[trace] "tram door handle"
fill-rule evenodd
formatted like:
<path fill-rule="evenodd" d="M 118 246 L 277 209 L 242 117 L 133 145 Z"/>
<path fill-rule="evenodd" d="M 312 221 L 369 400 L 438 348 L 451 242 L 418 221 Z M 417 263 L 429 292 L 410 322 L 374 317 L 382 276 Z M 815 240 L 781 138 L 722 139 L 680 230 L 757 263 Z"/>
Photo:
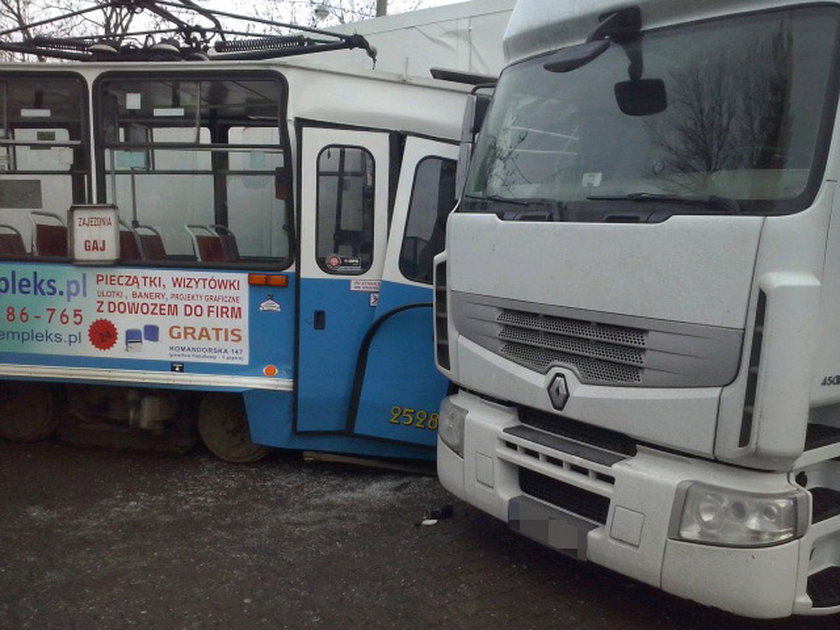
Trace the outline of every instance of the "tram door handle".
<path fill-rule="evenodd" d="M 319 330 L 325 329 L 326 321 L 326 314 L 324 310 L 314 310 L 314 329 Z"/>

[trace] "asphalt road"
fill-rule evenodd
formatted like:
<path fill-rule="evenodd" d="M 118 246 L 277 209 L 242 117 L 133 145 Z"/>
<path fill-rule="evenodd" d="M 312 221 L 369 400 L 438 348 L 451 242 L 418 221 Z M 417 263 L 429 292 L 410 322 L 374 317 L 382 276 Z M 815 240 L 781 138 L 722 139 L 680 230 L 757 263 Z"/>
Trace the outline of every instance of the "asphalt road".
<path fill-rule="evenodd" d="M 505 525 L 449 497 L 434 477 L 302 461 L 297 454 L 278 454 L 253 466 L 233 466 L 200 452 L 181 456 L 118 452 L 48 443 L 21 445 L 0 441 L 0 629 L 220 628 L 599 628 L 646 629 L 738 628 L 809 629 L 840 627 L 839 618 L 799 618 L 770 622 L 746 620 L 678 599 L 590 564 L 577 563 L 510 532 Z M 431 526 L 418 525 L 427 509 L 452 504 L 454 515 Z"/>

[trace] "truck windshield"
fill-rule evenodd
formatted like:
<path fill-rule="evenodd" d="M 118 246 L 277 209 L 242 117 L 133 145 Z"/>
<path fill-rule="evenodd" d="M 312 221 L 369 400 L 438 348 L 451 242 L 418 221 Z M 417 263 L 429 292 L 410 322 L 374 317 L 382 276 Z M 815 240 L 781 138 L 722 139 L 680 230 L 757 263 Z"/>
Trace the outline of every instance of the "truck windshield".
<path fill-rule="evenodd" d="M 800 211 L 812 202 L 821 180 L 836 103 L 838 9 L 808 7 L 729 17 L 642 33 L 635 41 L 614 44 L 590 62 L 564 73 L 551 68 L 553 53 L 514 64 L 503 72 L 478 142 L 461 209 L 470 212 L 497 212 L 502 216 L 559 220 L 602 220 L 606 208 L 649 209 L 652 213 L 777 214 Z"/>

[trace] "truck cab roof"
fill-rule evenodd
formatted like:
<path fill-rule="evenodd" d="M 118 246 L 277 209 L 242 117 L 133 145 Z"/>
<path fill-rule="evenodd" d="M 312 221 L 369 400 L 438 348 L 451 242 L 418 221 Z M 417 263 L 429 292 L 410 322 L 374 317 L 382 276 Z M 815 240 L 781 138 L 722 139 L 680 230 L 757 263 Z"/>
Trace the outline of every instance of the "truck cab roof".
<path fill-rule="evenodd" d="M 691 0 L 641 0 L 631 3 L 612 0 L 570 0 L 548 3 L 543 0 L 519 0 L 514 9 L 506 31 L 503 44 L 506 63 L 510 64 L 523 59 L 586 41 L 587 36 L 594 31 L 605 16 L 616 11 L 634 6 L 641 10 L 642 30 L 661 27 L 677 22 L 702 21 L 723 15 L 808 4 L 807 0 L 707 0 L 701 3 Z"/>

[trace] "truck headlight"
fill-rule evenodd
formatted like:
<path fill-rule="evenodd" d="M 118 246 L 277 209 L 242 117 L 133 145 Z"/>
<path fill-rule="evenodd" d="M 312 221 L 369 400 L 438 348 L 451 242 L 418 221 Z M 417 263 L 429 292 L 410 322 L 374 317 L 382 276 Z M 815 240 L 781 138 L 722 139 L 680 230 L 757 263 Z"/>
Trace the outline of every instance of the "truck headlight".
<path fill-rule="evenodd" d="M 808 504 L 804 492 L 794 491 L 778 494 L 754 494 L 697 483 L 688 483 L 683 489 L 684 495 L 677 536 L 683 540 L 724 546 L 751 547 L 769 546 L 791 540 L 803 534 L 806 526 L 804 514 Z"/>
<path fill-rule="evenodd" d="M 463 456 L 464 436 L 464 428 L 467 410 L 453 403 L 450 398 L 446 398 L 442 401 L 439 418 L 438 433 L 440 438 L 449 448 L 460 456 Z"/>

